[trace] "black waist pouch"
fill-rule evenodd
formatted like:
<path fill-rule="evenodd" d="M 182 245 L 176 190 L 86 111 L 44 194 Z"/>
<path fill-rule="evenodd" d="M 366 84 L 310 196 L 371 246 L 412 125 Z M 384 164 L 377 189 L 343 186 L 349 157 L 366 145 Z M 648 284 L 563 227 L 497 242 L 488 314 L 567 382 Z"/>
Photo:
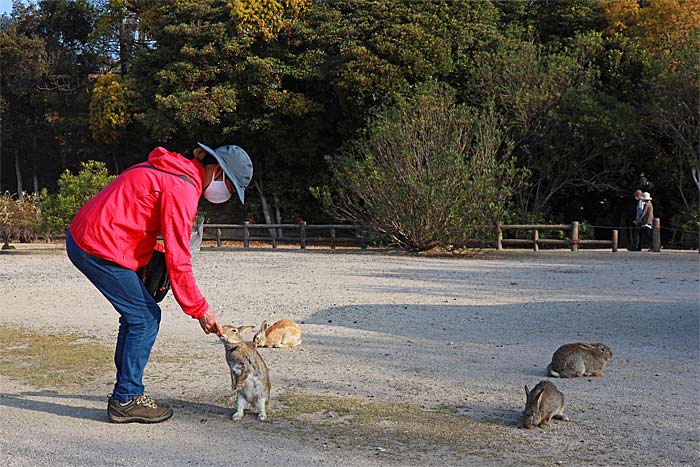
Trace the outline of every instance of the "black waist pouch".
<path fill-rule="evenodd" d="M 137 274 L 144 283 L 146 289 L 153 297 L 156 302 L 161 302 L 170 288 L 170 282 L 165 260 L 165 253 L 153 249 L 152 256 L 148 264 L 136 271 Z"/>

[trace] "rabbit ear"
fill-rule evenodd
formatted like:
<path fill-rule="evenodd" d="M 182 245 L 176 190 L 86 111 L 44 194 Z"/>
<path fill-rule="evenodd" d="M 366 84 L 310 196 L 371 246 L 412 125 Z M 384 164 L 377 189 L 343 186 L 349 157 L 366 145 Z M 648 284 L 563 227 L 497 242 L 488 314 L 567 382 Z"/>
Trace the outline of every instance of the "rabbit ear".
<path fill-rule="evenodd" d="M 535 396 L 535 398 L 537 410 L 539 413 L 541 400 L 544 393 L 543 389 L 542 391 L 538 391 L 540 392 Z"/>
<path fill-rule="evenodd" d="M 524 387 L 526 394 L 526 398 L 529 399 L 530 393 L 529 389 L 528 388 L 526 384 Z"/>
<path fill-rule="evenodd" d="M 267 321 L 263 321 L 261 325 L 261 331 L 263 331 L 267 329 L 268 327 L 267 323 L 265 322 Z"/>
<path fill-rule="evenodd" d="M 240 326 L 238 329 L 239 334 L 245 334 L 254 330 L 255 330 L 255 326 Z"/>

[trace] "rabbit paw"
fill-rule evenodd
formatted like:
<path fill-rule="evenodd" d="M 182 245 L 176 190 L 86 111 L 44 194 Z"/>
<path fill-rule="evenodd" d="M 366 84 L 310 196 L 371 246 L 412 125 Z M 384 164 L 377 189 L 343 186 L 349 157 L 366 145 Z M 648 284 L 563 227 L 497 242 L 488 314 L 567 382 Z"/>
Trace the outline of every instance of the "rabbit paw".
<path fill-rule="evenodd" d="M 237 411 L 232 414 L 231 419 L 235 421 L 239 421 L 242 420 L 244 414 L 243 411 Z"/>

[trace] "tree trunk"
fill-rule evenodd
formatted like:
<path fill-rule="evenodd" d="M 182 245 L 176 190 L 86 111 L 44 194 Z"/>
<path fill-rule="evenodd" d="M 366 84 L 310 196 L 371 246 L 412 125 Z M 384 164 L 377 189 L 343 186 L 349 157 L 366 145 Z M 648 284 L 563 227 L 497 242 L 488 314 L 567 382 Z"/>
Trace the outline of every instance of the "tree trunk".
<path fill-rule="evenodd" d="M 32 173 L 33 177 L 34 193 L 38 195 L 38 178 L 36 170 L 36 159 L 38 151 L 38 122 L 35 116 L 34 123 L 33 150 L 31 157 Z"/>
<path fill-rule="evenodd" d="M 17 182 L 17 196 L 22 197 L 23 190 L 22 181 L 20 161 L 20 152 L 19 148 L 15 148 L 15 167 Z"/>
<path fill-rule="evenodd" d="M 282 223 L 279 198 L 277 194 L 278 193 L 273 193 L 273 197 L 275 210 L 276 223 L 280 224 Z M 278 237 L 282 237 L 282 228 L 278 229 Z"/>
<path fill-rule="evenodd" d="M 700 193 L 700 165 L 695 165 L 691 170 L 693 179 L 695 183 L 699 193 Z"/>
<path fill-rule="evenodd" d="M 254 179 L 254 184 L 260 195 L 263 212 L 264 217 L 267 224 L 272 224 L 272 218 L 269 204 L 267 200 L 263 190 L 262 183 L 258 179 Z M 274 238 L 276 233 L 274 229 L 269 230 L 271 238 Z"/>
<path fill-rule="evenodd" d="M 120 76 L 123 77 L 127 74 L 128 70 L 128 46 L 126 38 L 126 30 L 125 26 L 126 18 L 122 17 L 119 24 L 119 54 Z"/>

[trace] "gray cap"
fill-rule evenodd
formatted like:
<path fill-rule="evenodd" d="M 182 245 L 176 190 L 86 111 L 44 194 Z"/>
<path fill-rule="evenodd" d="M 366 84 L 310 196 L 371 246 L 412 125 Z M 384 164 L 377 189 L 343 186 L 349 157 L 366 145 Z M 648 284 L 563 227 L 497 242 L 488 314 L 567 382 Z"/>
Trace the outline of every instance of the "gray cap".
<path fill-rule="evenodd" d="M 244 193 L 253 176 L 253 165 L 251 160 L 247 153 L 240 147 L 233 145 L 222 146 L 214 150 L 199 142 L 199 146 L 215 157 L 223 169 L 226 175 L 232 182 L 236 189 L 241 202 L 244 203 Z"/>

